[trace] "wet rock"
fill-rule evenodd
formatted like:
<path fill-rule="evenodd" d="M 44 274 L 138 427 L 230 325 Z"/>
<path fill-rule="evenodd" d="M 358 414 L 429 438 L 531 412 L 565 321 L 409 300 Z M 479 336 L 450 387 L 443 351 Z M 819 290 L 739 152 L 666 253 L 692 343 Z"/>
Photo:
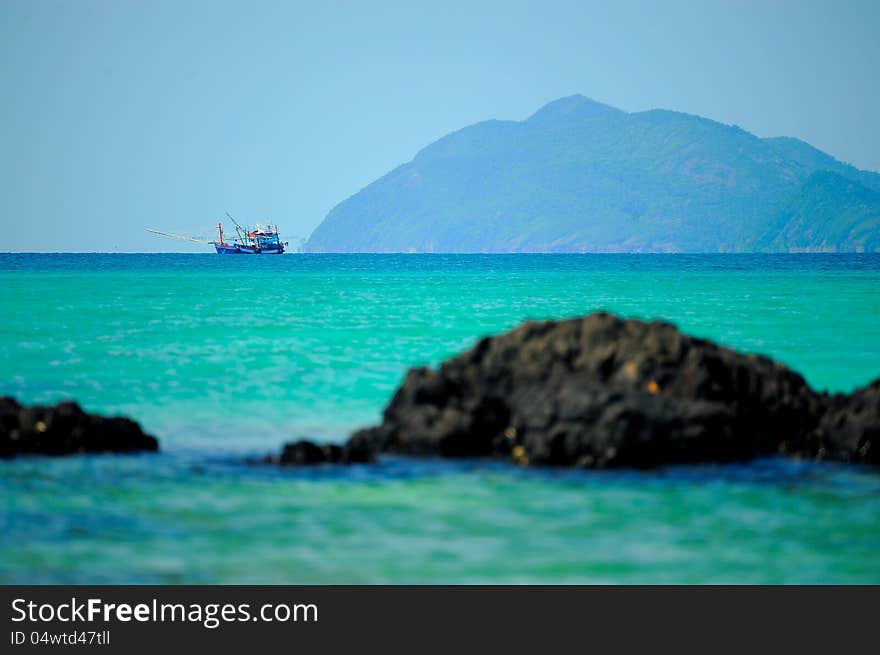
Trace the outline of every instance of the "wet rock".
<path fill-rule="evenodd" d="M 608 314 L 594 314 L 585 318 L 556 322 L 529 322 L 503 335 L 481 340 L 473 349 L 442 364 L 438 371 L 424 368 L 411 371 L 385 411 L 383 424 L 354 435 L 382 452 L 455 456 L 508 455 L 520 463 L 594 467 L 605 466 L 649 467 L 679 462 L 744 460 L 778 451 L 780 440 L 795 444 L 818 423 L 823 403 L 798 374 L 767 358 L 742 354 L 681 333 L 672 324 L 620 319 Z"/>
<path fill-rule="evenodd" d="M 325 444 L 319 445 L 307 440 L 299 440 L 284 445 L 280 455 L 276 458 L 270 458 L 269 462 L 285 465 L 300 466 L 330 463 L 339 464 L 346 464 L 368 462 L 373 461 L 374 455 L 373 451 L 360 449 L 355 445 L 346 444 L 342 446 L 335 444 Z"/>
<path fill-rule="evenodd" d="M 158 443 L 155 438 L 144 433 L 138 423 L 123 417 L 107 417 L 86 413 L 74 402 L 62 402 L 52 406 L 22 406 L 11 398 L 4 397 L 0 399 L 0 457 L 9 457 L 19 454 L 67 455 L 79 453 L 158 451 Z"/>
<path fill-rule="evenodd" d="M 419 368 L 410 371 L 385 410 L 382 424 L 356 432 L 342 448 L 372 457 L 379 453 L 457 457 L 500 456 L 522 465 L 647 468 L 678 463 L 743 461 L 780 452 L 806 457 L 877 463 L 879 382 L 852 395 L 829 397 L 811 390 L 801 375 L 766 357 L 741 353 L 682 333 L 669 323 L 626 320 L 602 313 L 565 321 L 528 322 L 505 334 L 480 340 L 472 349 L 443 363 L 437 370 Z"/>
<path fill-rule="evenodd" d="M 320 446 L 308 441 L 302 440 L 292 443 L 286 444 L 282 451 L 280 460 L 282 464 L 301 465 L 323 463 L 328 461 L 328 455 Z"/>
<path fill-rule="evenodd" d="M 880 378 L 866 387 L 857 390 L 849 395 L 836 395 L 830 400 L 828 410 L 823 416 L 811 445 L 810 456 L 821 459 L 825 458 L 880 465 Z"/>

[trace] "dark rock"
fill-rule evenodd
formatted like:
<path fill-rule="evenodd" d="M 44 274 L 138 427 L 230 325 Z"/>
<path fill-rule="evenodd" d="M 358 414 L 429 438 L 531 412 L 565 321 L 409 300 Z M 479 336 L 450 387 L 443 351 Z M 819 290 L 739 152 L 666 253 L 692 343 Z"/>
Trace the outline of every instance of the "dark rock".
<path fill-rule="evenodd" d="M 323 449 L 319 446 L 311 442 L 305 440 L 302 440 L 286 444 L 283 448 L 280 459 L 280 463 L 287 465 L 304 465 L 322 463 L 326 462 L 327 458 Z"/>
<path fill-rule="evenodd" d="M 340 464 L 363 463 L 372 461 L 374 456 L 373 451 L 360 448 L 356 445 L 346 444 L 342 446 L 335 444 L 327 444 L 319 445 L 307 440 L 299 440 L 284 445 L 280 456 L 276 458 L 269 458 L 269 462 L 284 465 L 292 465 L 297 466 L 329 463 Z"/>
<path fill-rule="evenodd" d="M 52 406 L 22 406 L 10 397 L 2 397 L 0 401 L 0 457 L 8 457 L 18 454 L 68 455 L 78 453 L 92 453 L 154 451 L 158 450 L 158 443 L 155 438 L 144 433 L 136 422 L 122 417 L 105 417 L 84 412 L 76 403 L 68 401 Z"/>
<path fill-rule="evenodd" d="M 370 443 L 352 437 L 343 447 L 344 455 L 343 460 L 347 463 L 355 464 L 356 463 L 371 463 L 375 461 L 376 455 L 376 451 L 372 448 Z"/>
<path fill-rule="evenodd" d="M 502 456 L 520 464 L 595 467 L 651 467 L 679 463 L 743 461 L 780 452 L 806 457 L 877 463 L 880 449 L 880 381 L 852 395 L 830 397 L 814 392 L 799 374 L 763 356 L 744 354 L 681 333 L 669 323 L 626 320 L 601 313 L 567 321 L 529 322 L 505 334 L 480 340 L 473 349 L 443 363 L 438 370 L 423 368 L 411 370 L 385 410 L 381 425 L 356 432 L 342 448 L 370 460 L 378 453 L 457 457 Z"/>
<path fill-rule="evenodd" d="M 811 445 L 811 455 L 819 459 L 826 458 L 880 465 L 880 378 L 866 387 L 857 390 L 849 395 L 837 395 L 831 398 L 829 409 L 822 418 Z"/>
<path fill-rule="evenodd" d="M 650 467 L 674 462 L 735 461 L 776 452 L 783 440 L 795 445 L 818 424 L 823 404 L 800 375 L 764 357 L 742 354 L 681 333 L 671 324 L 620 319 L 605 313 L 559 322 L 529 322 L 505 334 L 481 340 L 473 349 L 446 362 L 436 371 L 423 368 L 411 371 L 385 411 L 383 424 L 355 435 L 380 452 L 466 456 L 504 454 L 521 463 L 558 465 Z"/>

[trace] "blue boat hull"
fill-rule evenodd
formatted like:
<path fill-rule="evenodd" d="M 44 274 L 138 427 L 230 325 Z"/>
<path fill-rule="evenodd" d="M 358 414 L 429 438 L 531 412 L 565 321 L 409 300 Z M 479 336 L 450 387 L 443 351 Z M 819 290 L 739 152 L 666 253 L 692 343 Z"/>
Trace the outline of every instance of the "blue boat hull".
<path fill-rule="evenodd" d="M 218 254 L 283 254 L 283 248 L 273 249 L 263 249 L 259 250 L 251 247 L 245 246 L 225 244 L 221 245 L 215 243 L 215 249 Z"/>
<path fill-rule="evenodd" d="M 243 254 L 240 248 L 234 247 L 223 246 L 219 245 L 215 245 L 216 251 L 219 254 Z"/>

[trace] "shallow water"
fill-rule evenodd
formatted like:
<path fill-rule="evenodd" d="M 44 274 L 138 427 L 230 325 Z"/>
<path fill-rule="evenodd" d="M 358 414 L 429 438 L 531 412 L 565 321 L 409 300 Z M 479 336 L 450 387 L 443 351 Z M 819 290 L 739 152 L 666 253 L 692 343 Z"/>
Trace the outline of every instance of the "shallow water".
<path fill-rule="evenodd" d="M 17 582 L 880 582 L 880 475 L 865 469 L 770 460 L 743 466 L 679 468 L 651 473 L 593 473 L 513 470 L 494 463 L 387 460 L 378 467 L 284 471 L 242 464 L 244 457 L 262 454 L 299 435 L 339 441 L 354 427 L 374 422 L 409 365 L 432 364 L 526 318 L 560 318 L 603 309 L 631 316 L 672 320 L 685 330 L 740 349 L 772 355 L 799 370 L 816 388 L 847 392 L 880 374 L 880 256 L 612 255 L 422 256 L 312 255 L 269 258 L 204 255 L 0 255 L 0 392 L 31 403 L 75 397 L 87 410 L 130 414 L 161 439 L 163 454 L 60 459 L 22 458 L 1 463 L 0 581 Z"/>

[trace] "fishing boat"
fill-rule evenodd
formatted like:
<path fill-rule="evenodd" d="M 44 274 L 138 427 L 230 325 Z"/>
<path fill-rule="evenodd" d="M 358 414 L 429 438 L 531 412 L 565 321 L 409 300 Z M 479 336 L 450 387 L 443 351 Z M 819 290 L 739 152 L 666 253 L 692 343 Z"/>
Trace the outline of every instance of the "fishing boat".
<path fill-rule="evenodd" d="M 198 243 L 213 244 L 218 254 L 283 254 L 289 243 L 281 240 L 277 225 L 269 225 L 263 226 L 258 223 L 253 230 L 241 226 L 228 212 L 227 215 L 234 224 L 236 235 L 228 243 L 224 237 L 222 222 L 217 222 L 217 240 L 208 240 L 165 232 L 147 228 L 147 231 L 161 236 Z"/>

